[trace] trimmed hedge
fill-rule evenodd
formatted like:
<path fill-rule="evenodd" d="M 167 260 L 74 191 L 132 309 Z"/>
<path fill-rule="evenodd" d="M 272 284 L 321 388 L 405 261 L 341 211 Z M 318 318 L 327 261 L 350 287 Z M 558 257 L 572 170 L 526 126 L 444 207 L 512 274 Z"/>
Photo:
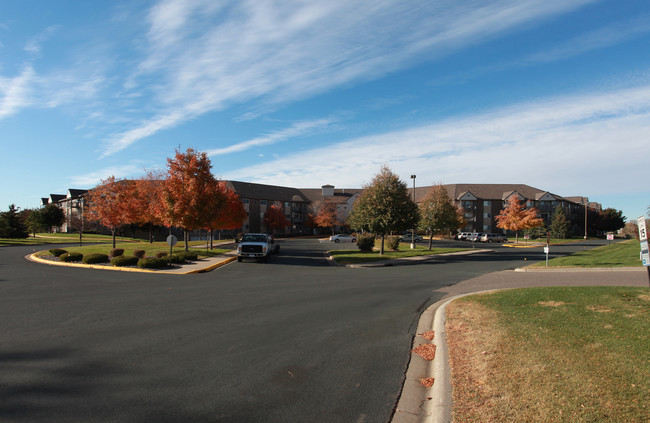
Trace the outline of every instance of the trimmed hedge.
<path fill-rule="evenodd" d="M 139 249 L 135 250 L 134 249 L 133 254 L 134 256 L 140 259 L 145 257 L 146 253 L 145 250 Z"/>
<path fill-rule="evenodd" d="M 138 268 L 152 268 L 154 269 L 167 267 L 168 263 L 168 259 L 160 258 L 149 257 L 147 258 L 141 258 L 137 263 Z"/>
<path fill-rule="evenodd" d="M 394 250 L 398 250 L 400 242 L 399 241 L 399 237 L 395 236 L 389 236 L 385 238 L 386 245 L 388 249 Z"/>
<path fill-rule="evenodd" d="M 82 260 L 83 256 L 83 254 L 79 253 L 71 252 L 73 253 L 64 253 L 58 256 L 59 260 L 63 262 L 77 262 Z"/>
<path fill-rule="evenodd" d="M 171 256 L 171 263 L 176 264 L 182 264 L 186 262 L 185 258 L 183 255 L 179 254 L 175 254 Z M 164 260 L 168 260 L 166 257 Z"/>
<path fill-rule="evenodd" d="M 357 245 L 360 250 L 364 252 L 372 252 L 375 244 L 375 239 L 374 235 L 369 234 L 365 234 L 363 235 L 359 235 L 357 238 Z"/>
<path fill-rule="evenodd" d="M 50 249 L 49 252 L 56 257 L 58 257 L 63 254 L 67 253 L 67 251 L 63 249 L 57 248 L 52 248 L 54 249 Z"/>
<path fill-rule="evenodd" d="M 111 248 L 110 255 L 112 257 L 116 257 L 123 256 L 124 252 L 124 249 L 120 248 L 113 248 L 112 250 Z"/>
<path fill-rule="evenodd" d="M 188 251 L 187 252 L 183 252 L 176 254 L 180 257 L 183 257 L 185 260 L 190 261 L 194 261 L 198 260 L 198 252 Z"/>
<path fill-rule="evenodd" d="M 84 256 L 83 259 L 83 263 L 88 264 L 93 264 L 104 263 L 109 262 L 109 258 L 107 254 L 102 254 L 96 253 L 98 254 L 89 254 Z"/>
<path fill-rule="evenodd" d="M 124 256 L 117 256 L 119 257 L 115 257 L 110 261 L 111 265 L 120 267 L 123 266 L 130 266 L 137 265 L 138 261 L 141 260 L 137 257 L 133 256 L 128 257 Z"/>
<path fill-rule="evenodd" d="M 156 258 L 160 258 L 167 257 L 169 253 L 160 251 L 155 254 Z"/>

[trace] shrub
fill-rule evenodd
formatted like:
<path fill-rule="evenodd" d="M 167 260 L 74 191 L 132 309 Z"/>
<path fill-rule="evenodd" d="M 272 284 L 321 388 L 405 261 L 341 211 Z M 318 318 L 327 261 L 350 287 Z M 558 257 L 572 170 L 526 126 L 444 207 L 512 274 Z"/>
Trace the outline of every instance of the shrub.
<path fill-rule="evenodd" d="M 155 269 L 167 267 L 168 262 L 166 259 L 162 258 L 149 257 L 147 258 L 141 258 L 137 263 L 138 268 L 151 268 Z"/>
<path fill-rule="evenodd" d="M 132 266 L 137 264 L 140 259 L 138 257 L 132 256 L 128 257 L 122 256 L 117 256 L 119 257 L 115 257 L 110 261 L 111 265 L 116 266 Z"/>
<path fill-rule="evenodd" d="M 133 255 L 138 258 L 144 258 L 146 253 L 145 250 L 139 249 L 133 251 Z"/>
<path fill-rule="evenodd" d="M 109 262 L 109 259 L 107 254 L 103 254 L 98 253 L 94 254 L 89 254 L 84 256 L 82 261 L 86 264 L 91 264 L 104 263 Z"/>
<path fill-rule="evenodd" d="M 50 248 L 49 252 L 56 257 L 58 257 L 63 254 L 67 253 L 67 251 L 63 249 L 55 248 L 51 249 Z"/>
<path fill-rule="evenodd" d="M 395 236 L 389 236 L 385 238 L 386 245 L 388 249 L 394 250 L 398 250 L 399 248 L 399 237 Z"/>
<path fill-rule="evenodd" d="M 123 256 L 124 252 L 124 249 L 120 248 L 113 248 L 112 250 L 111 248 L 110 255 L 112 257 L 116 257 Z"/>
<path fill-rule="evenodd" d="M 169 256 L 167 252 L 160 251 L 155 254 L 156 258 L 161 258 Z"/>
<path fill-rule="evenodd" d="M 374 247 L 375 242 L 375 238 L 374 235 L 368 234 L 364 234 L 357 237 L 357 245 L 360 250 L 364 252 L 372 252 Z"/>
<path fill-rule="evenodd" d="M 187 251 L 187 252 L 178 253 L 177 255 L 180 257 L 184 258 L 184 260 L 189 261 L 194 261 L 198 260 L 198 253 L 196 252 Z"/>
<path fill-rule="evenodd" d="M 177 264 L 181 264 L 185 263 L 185 258 L 183 255 L 179 254 L 175 254 L 171 256 L 171 263 Z"/>
<path fill-rule="evenodd" d="M 73 253 L 64 253 L 58 256 L 59 260 L 65 262 L 77 262 L 82 260 L 83 256 L 84 255 L 80 253 L 76 253 L 72 252 Z"/>

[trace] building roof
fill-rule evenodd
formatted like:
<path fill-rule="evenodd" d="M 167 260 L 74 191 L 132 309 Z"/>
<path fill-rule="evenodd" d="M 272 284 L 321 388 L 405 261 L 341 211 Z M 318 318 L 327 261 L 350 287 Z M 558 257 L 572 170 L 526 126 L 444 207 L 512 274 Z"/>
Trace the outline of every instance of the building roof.
<path fill-rule="evenodd" d="M 67 198 L 75 198 L 83 195 L 87 193 L 88 191 L 89 190 L 81 189 L 68 189 L 68 193 Z"/>
<path fill-rule="evenodd" d="M 53 203 L 63 200 L 67 198 L 67 195 L 61 194 L 50 194 L 49 199 L 51 200 L 48 202 Z"/>
<path fill-rule="evenodd" d="M 316 189 L 306 188 L 300 190 L 307 199 L 311 202 L 322 201 L 325 199 L 333 203 L 342 203 L 347 201 L 356 194 L 361 193 L 364 189 L 334 189 L 334 196 L 329 196 L 323 197 L 323 189 Z M 333 186 L 326 186 L 331 188 Z"/>
<path fill-rule="evenodd" d="M 236 181 L 226 181 L 227 185 L 238 193 L 241 198 L 272 200 L 278 201 L 297 202 L 296 198 L 303 202 L 310 202 L 299 189 L 295 188 L 268 185 Z"/>

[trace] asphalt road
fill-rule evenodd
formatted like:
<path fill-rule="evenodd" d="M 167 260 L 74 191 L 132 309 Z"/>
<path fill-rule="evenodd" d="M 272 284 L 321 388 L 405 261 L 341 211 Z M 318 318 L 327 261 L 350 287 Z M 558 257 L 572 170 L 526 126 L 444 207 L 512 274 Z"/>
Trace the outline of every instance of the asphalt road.
<path fill-rule="evenodd" d="M 490 272 L 515 268 L 545 258 L 541 249 L 513 249 L 494 245 L 494 252 L 439 260 L 414 265 L 357 269 L 330 266 L 323 252 L 330 248 L 350 248 L 344 244 L 321 244 L 316 240 L 280 240 L 281 253 L 269 263 L 233 263 L 212 272 L 195 275 L 158 275 L 48 266 L 24 260 L 32 247 L 0 247 L 0 421 L 23 422 L 45 421 L 116 422 L 388 422 L 401 389 L 410 354 L 411 342 L 421 311 L 453 291 L 453 285 Z M 552 257 L 587 248 L 603 242 L 591 241 L 552 248 Z"/>

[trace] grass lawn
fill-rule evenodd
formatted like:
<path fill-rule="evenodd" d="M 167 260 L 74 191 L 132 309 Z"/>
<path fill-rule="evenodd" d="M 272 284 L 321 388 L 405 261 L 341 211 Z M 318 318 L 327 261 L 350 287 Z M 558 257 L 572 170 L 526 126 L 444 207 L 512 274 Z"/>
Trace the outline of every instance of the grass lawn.
<path fill-rule="evenodd" d="M 634 239 L 615 243 L 610 245 L 595 248 L 579 252 L 568 256 L 556 258 L 549 260 L 549 267 L 641 267 L 643 262 L 639 259 L 640 251 L 639 241 Z M 533 265 L 532 267 L 544 267 L 546 263 L 542 262 Z"/>
<path fill-rule="evenodd" d="M 361 252 L 358 248 L 347 250 L 333 250 L 328 253 L 335 258 L 336 262 L 340 264 L 351 264 L 366 263 L 387 260 L 409 257 L 434 255 L 468 250 L 470 248 L 433 248 L 429 251 L 426 246 L 416 244 L 416 248 L 412 250 L 408 243 L 400 243 L 400 250 L 397 251 L 385 249 L 384 254 L 380 255 L 378 250 L 380 241 L 376 242 L 376 250 L 372 252 Z"/>
<path fill-rule="evenodd" d="M 156 242 L 152 243 L 146 242 L 117 242 L 115 247 L 124 249 L 124 256 L 132 256 L 134 250 L 141 249 L 146 251 L 146 255 L 150 257 L 161 251 L 169 253 L 170 247 L 166 242 Z M 81 247 L 77 246 L 72 246 L 64 248 L 67 252 L 76 252 L 84 254 L 102 253 L 109 254 L 112 248 L 112 244 L 102 244 L 100 245 L 89 245 Z M 222 254 L 232 249 L 216 248 L 212 250 L 206 250 L 206 248 L 190 248 L 190 251 L 197 252 L 200 257 L 210 257 Z M 173 248 L 173 253 L 179 253 L 184 251 L 184 247 L 182 241 Z M 192 241 L 189 246 L 205 246 L 205 241 Z M 49 255 L 48 250 L 37 252 L 37 256 L 45 256 Z"/>
<path fill-rule="evenodd" d="M 79 244 L 79 234 L 69 233 L 37 233 L 35 238 L 30 234 L 29 238 L 19 239 L 0 238 L 0 245 L 10 246 L 13 245 L 28 245 L 69 243 L 74 244 Z M 87 234 L 83 234 L 83 243 L 99 243 L 112 242 L 112 237 L 109 235 Z M 117 237 L 116 240 L 123 242 L 137 242 L 142 240 L 135 240 L 131 238 L 123 237 Z"/>
<path fill-rule="evenodd" d="M 461 298 L 451 303 L 447 309 L 447 333 L 452 371 L 454 421 L 473 422 L 647 422 L 650 414 L 650 291 L 646 288 L 620 287 L 578 287 L 574 288 L 534 288 L 510 290 Z"/>

